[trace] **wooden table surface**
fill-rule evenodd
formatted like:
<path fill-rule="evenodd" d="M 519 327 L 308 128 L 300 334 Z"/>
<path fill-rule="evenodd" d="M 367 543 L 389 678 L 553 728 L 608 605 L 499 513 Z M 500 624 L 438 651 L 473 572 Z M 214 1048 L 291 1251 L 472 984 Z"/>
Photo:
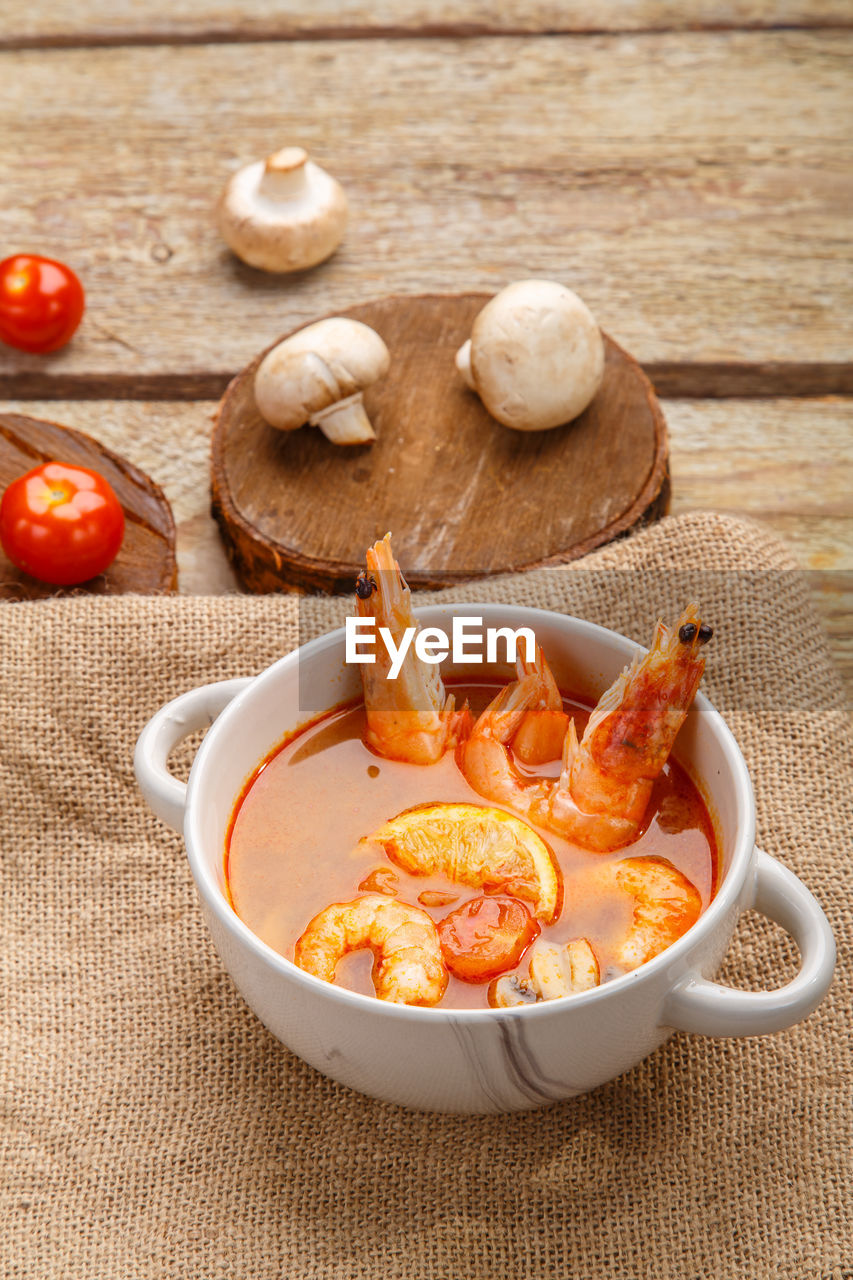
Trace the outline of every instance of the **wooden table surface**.
<path fill-rule="evenodd" d="M 72 344 L 48 359 L 0 348 L 0 404 L 86 430 L 148 471 L 164 487 L 177 515 L 180 590 L 197 593 L 235 588 L 207 510 L 210 414 L 229 377 L 280 333 L 319 314 L 391 292 L 488 289 L 531 275 L 559 279 L 584 296 L 604 328 L 645 365 L 663 400 L 672 444 L 673 512 L 704 506 L 754 518 L 781 534 L 808 572 L 839 666 L 853 690 L 853 455 L 850 237 L 853 202 L 853 15 L 848 0 L 602 0 L 592 7 L 577 0 L 300 0 L 251 5 L 234 0 L 6 0 L 0 29 L 0 254 L 31 250 L 60 258 L 76 268 L 87 289 L 88 313 Z M 342 249 L 320 268 L 292 277 L 263 276 L 235 261 L 216 234 L 211 208 L 229 172 L 290 142 L 303 145 L 341 180 L 350 198 L 351 222 Z"/>

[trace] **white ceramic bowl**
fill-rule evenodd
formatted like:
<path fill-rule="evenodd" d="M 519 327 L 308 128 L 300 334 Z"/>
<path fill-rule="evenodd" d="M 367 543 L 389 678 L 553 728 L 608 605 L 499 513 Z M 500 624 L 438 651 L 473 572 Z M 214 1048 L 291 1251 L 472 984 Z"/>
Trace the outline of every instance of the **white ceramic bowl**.
<path fill-rule="evenodd" d="M 344 635 L 341 629 L 303 646 L 252 679 L 232 680 L 195 689 L 163 707 L 146 726 L 136 747 L 135 766 L 140 787 L 155 813 L 183 834 L 206 921 L 223 962 L 249 1006 L 278 1039 L 322 1073 L 371 1096 L 418 1109 L 471 1113 L 526 1109 L 583 1093 L 631 1068 L 678 1029 L 718 1036 L 760 1035 L 789 1027 L 815 1009 L 831 982 L 835 956 L 834 940 L 821 908 L 798 878 L 754 845 L 755 811 L 748 771 L 732 734 L 707 700 L 699 694 L 678 739 L 677 755 L 700 783 L 716 826 L 723 868 L 718 894 L 696 924 L 674 945 L 636 970 L 588 992 L 519 1009 L 458 1010 L 394 1005 L 328 984 L 304 972 L 258 939 L 238 918 L 226 899 L 223 870 L 225 834 L 234 803 L 252 771 L 289 730 L 361 692 L 358 668 L 344 663 Z M 421 623 L 450 629 L 452 615 L 481 616 L 486 626 L 533 627 L 561 683 L 596 698 L 638 650 L 631 641 L 585 621 L 538 610 L 496 605 L 455 605 L 417 610 Z M 777 922 L 796 939 L 802 966 L 793 981 L 777 990 L 745 993 L 712 982 L 740 913 L 751 906 Z M 195 758 L 186 787 L 167 770 L 168 753 L 183 737 L 212 723 Z"/>

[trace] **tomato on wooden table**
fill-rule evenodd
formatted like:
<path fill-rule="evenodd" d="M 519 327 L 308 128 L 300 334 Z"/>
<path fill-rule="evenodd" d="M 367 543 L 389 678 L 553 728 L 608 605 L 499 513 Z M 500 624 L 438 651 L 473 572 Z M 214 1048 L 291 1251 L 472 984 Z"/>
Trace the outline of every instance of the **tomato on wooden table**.
<path fill-rule="evenodd" d="M 67 586 L 82 583 L 104 572 L 118 554 L 124 535 L 124 513 L 112 487 L 100 474 L 79 466 L 52 461 L 35 468 L 15 480 L 7 487 L 0 502 L 0 544 L 8 558 L 18 567 L 41 581 L 54 585 Z"/>
<path fill-rule="evenodd" d="M 0 342 L 31 353 L 46 353 L 62 347 L 71 339 L 83 316 L 85 301 L 82 285 L 73 271 L 62 263 L 39 255 L 17 254 L 0 261 Z"/>
<path fill-rule="evenodd" d="M 442 919 L 437 926 L 443 956 L 448 969 L 455 976 L 466 982 L 483 983 L 516 966 L 527 949 L 540 933 L 540 926 L 521 901 L 510 896 L 494 894 L 471 899 Z"/>

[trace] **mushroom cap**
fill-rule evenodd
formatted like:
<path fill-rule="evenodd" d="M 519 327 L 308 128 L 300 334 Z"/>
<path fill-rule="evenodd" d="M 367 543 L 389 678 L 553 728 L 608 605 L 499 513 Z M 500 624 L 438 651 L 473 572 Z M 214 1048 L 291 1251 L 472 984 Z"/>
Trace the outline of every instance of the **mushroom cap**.
<path fill-rule="evenodd" d="M 255 374 L 254 387 L 256 404 L 263 418 L 272 426 L 286 430 L 295 429 L 336 403 L 359 393 L 386 373 L 390 362 L 388 349 L 379 334 L 363 323 L 343 317 L 333 317 L 308 325 L 278 344 L 264 357 Z"/>
<path fill-rule="evenodd" d="M 342 241 L 347 218 L 347 201 L 342 187 L 331 175 L 308 159 L 305 151 L 297 147 L 288 147 L 261 161 L 254 162 L 238 170 L 227 183 L 217 206 L 217 218 L 221 234 L 234 253 L 249 265 L 271 272 L 290 272 L 313 266 L 330 256 Z"/>
<path fill-rule="evenodd" d="M 491 299 L 477 316 L 472 327 L 469 355 L 463 347 L 456 365 L 477 391 L 490 414 L 504 425 L 520 430 L 543 430 L 569 422 L 588 406 L 601 385 L 604 371 L 604 346 L 601 333 L 589 309 L 575 293 L 554 281 L 526 280 L 511 284 Z M 463 366 L 470 361 L 470 377 Z"/>

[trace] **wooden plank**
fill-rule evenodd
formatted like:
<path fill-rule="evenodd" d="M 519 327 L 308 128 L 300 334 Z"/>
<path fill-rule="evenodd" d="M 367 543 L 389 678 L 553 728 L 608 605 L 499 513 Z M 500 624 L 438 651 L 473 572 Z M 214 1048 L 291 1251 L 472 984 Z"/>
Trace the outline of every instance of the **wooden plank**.
<path fill-rule="evenodd" d="M 670 432 L 673 512 L 699 508 L 726 511 L 753 518 L 779 531 L 798 551 L 803 567 L 812 571 L 853 570 L 853 401 L 829 398 L 825 400 L 740 402 L 666 401 L 665 411 Z M 847 538 L 836 536 L 846 528 Z"/>
<path fill-rule="evenodd" d="M 209 446 L 214 404 L 209 403 L 79 402 L 50 400 L 0 403 L 0 412 L 20 412 L 49 419 L 88 434 L 147 473 L 160 485 L 172 508 L 176 529 L 176 554 L 178 569 L 178 590 L 183 594 L 217 594 L 240 589 L 230 567 L 209 509 Z"/>
<path fill-rule="evenodd" d="M 319 314 L 391 292 L 491 289 L 532 274 L 561 279 L 584 295 L 608 333 L 652 370 L 662 391 L 771 393 L 782 375 L 785 392 L 853 389 L 849 342 L 838 317 L 850 314 L 849 213 L 853 192 L 849 58 L 853 35 L 775 32 L 762 34 L 356 42 L 63 51 L 1 55 L 0 135 L 15 140 L 0 156 L 0 242 L 60 256 L 79 270 L 88 291 L 89 311 L 72 345 L 49 360 L 4 350 L 0 356 L 0 391 L 7 395 L 216 395 L 226 379 L 280 333 Z M 326 265 L 294 277 L 272 277 L 241 266 L 224 248 L 213 225 L 212 206 L 226 177 L 238 165 L 288 141 L 302 142 L 343 181 L 351 199 L 351 224 L 341 250 Z"/>
<path fill-rule="evenodd" d="M 712 507 L 761 522 L 787 541 L 805 571 L 849 695 L 853 701 L 853 494 L 852 402 L 830 400 L 801 402 L 667 402 L 663 405 L 670 432 L 673 513 Z M 176 524 L 180 592 L 187 594 L 215 594 L 238 589 L 209 510 L 209 440 L 215 403 L 73 402 L 2 402 L 0 410 L 48 417 L 89 433 L 146 471 L 163 489 L 172 506 Z M 732 457 L 744 459 L 733 470 Z"/>
<path fill-rule="evenodd" d="M 386 0 L 381 4 L 362 0 L 275 0 L 250 8 L 237 0 L 155 0 L 142 6 L 135 0 L 56 0 L 50 5 L 34 5 L 14 0 L 5 13 L 0 47 L 13 48 L 50 45 L 187 42 L 368 38 L 412 35 L 461 37 L 488 34 L 612 32 L 850 25 L 851 15 L 848 0 L 692 0 L 688 6 L 681 0 L 600 0 L 594 7 L 582 0 L 484 0 L 462 6 L 458 0 Z"/>
<path fill-rule="evenodd" d="M 853 401 L 830 399 L 820 401 L 704 402 L 667 401 L 664 407 L 670 431 L 671 464 L 673 479 L 671 510 L 674 515 L 694 509 L 713 509 L 752 519 L 770 528 L 787 543 L 806 573 L 813 600 L 829 637 L 830 647 L 850 700 L 853 705 Z"/>

